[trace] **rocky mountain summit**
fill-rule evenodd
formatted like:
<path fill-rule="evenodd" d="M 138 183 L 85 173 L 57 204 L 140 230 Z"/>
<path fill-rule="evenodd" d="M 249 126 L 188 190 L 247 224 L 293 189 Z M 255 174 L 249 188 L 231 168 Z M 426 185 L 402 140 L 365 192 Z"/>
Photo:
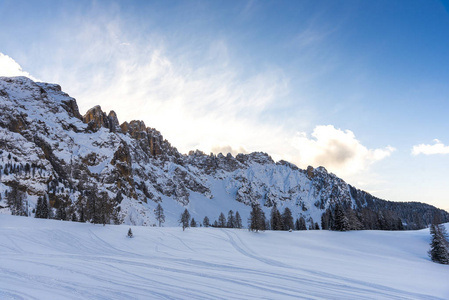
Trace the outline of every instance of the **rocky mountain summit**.
<path fill-rule="evenodd" d="M 266 153 L 239 154 L 235 157 L 230 154 L 207 155 L 200 151 L 192 151 L 188 154 L 182 154 L 165 139 L 160 132 L 138 120 L 120 124 L 116 112 L 103 112 L 100 106 L 92 107 L 83 117 L 79 112 L 76 100 L 62 91 L 60 85 L 36 82 L 24 77 L 0 78 L 0 212 L 33 216 L 39 203 L 48 202 L 49 217 L 95 222 L 146 225 L 155 225 L 154 208 L 160 203 L 166 212 L 166 225 L 176 225 L 180 214 L 186 207 L 198 221 L 207 216 L 212 219 L 229 210 L 238 211 L 246 221 L 252 205 L 259 205 L 268 213 L 272 207 L 283 208 L 288 207 L 296 218 L 302 217 L 310 224 L 318 223 L 323 229 L 327 216 L 332 215 L 336 204 L 340 205 L 356 217 L 360 228 L 383 229 L 381 224 L 399 222 L 407 228 L 421 228 L 430 223 L 435 216 L 444 221 L 449 221 L 449 213 L 422 203 L 401 203 L 382 200 L 351 186 L 322 167 L 301 169 L 290 163 L 283 161 L 276 162 Z"/>

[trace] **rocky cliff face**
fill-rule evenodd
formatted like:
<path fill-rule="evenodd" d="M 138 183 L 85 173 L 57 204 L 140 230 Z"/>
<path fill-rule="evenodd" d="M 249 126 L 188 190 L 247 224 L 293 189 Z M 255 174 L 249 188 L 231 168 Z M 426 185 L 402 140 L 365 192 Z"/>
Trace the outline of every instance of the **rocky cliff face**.
<path fill-rule="evenodd" d="M 23 199 L 23 214 L 33 215 L 39 198 L 47 199 L 52 207 L 53 217 L 93 221 L 98 221 L 98 212 L 107 217 L 101 221 L 145 225 L 156 224 L 153 210 L 159 202 L 164 208 L 168 225 L 176 225 L 181 211 L 187 207 L 195 220 L 202 220 L 205 215 L 212 220 L 222 212 L 238 210 L 244 220 L 248 217 L 251 205 L 260 204 L 267 214 L 272 207 L 291 209 L 295 218 L 303 217 L 310 223 L 318 222 L 325 211 L 338 203 L 346 207 L 356 209 L 368 208 L 378 212 L 387 209 L 403 219 L 403 223 L 426 225 L 436 213 L 449 222 L 449 215 L 425 204 L 426 217 L 418 217 L 412 213 L 416 206 L 408 208 L 378 199 L 349 185 L 322 167 L 303 170 L 285 161 L 275 162 L 265 153 L 240 154 L 235 157 L 229 154 L 207 155 L 199 151 L 192 151 L 187 155 L 180 154 L 156 129 L 147 127 L 143 121 L 134 120 L 120 124 L 114 110 L 107 114 L 97 105 L 81 117 L 75 100 L 63 92 L 58 85 L 34 82 L 24 77 L 0 78 L 0 211 L 7 213 L 12 212 L 11 192 L 21 195 Z"/>

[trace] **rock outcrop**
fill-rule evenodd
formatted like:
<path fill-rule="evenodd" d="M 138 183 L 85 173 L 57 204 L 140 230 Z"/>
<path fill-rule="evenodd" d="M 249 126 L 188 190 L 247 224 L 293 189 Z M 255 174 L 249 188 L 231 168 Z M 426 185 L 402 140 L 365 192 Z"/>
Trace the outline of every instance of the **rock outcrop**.
<path fill-rule="evenodd" d="M 233 156 L 229 154 L 206 154 L 197 150 L 185 155 L 179 153 L 156 129 L 149 127 L 142 121 L 135 120 L 119 124 L 117 115 L 113 110 L 107 114 L 98 106 L 91 108 L 82 118 L 75 100 L 61 91 L 61 87 L 55 84 L 37 83 L 25 77 L 0 78 L 0 210 L 12 212 L 6 201 L 8 192 L 17 188 L 26 201 L 21 213 L 33 216 L 38 197 L 43 197 L 49 201 L 53 215 L 62 211 L 73 219 L 96 222 L 106 222 L 150 225 L 155 223 L 153 211 L 158 203 L 168 208 L 167 222 L 171 225 L 176 225 L 180 213 L 187 207 L 196 220 L 200 220 L 207 215 L 211 218 L 229 210 L 238 210 L 243 219 L 248 218 L 252 205 L 260 205 L 267 215 L 273 206 L 291 209 L 294 218 L 304 217 L 310 225 L 315 225 L 323 215 L 330 216 L 329 212 L 337 203 L 360 214 L 370 210 L 366 215 L 377 222 L 377 218 L 399 219 L 410 228 L 421 228 L 430 222 L 436 214 L 444 221 L 449 221 L 449 214 L 425 204 L 401 204 L 384 201 L 351 186 L 322 167 L 302 169 L 285 161 L 275 162 L 267 153 L 257 152 Z"/>

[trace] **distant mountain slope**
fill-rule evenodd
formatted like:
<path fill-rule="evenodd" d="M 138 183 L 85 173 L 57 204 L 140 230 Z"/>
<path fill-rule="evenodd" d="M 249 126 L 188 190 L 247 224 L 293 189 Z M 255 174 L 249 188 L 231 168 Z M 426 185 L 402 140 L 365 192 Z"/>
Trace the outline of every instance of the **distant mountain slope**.
<path fill-rule="evenodd" d="M 212 222 L 222 212 L 226 214 L 230 210 L 239 211 L 245 223 L 252 205 L 260 204 L 268 217 L 274 204 L 281 211 L 286 207 L 290 208 L 294 218 L 304 217 L 308 225 L 320 224 L 323 214 L 332 219 L 337 202 L 341 205 L 359 228 L 380 229 L 396 229 L 398 222 L 409 228 L 424 228 L 436 215 L 442 221 L 449 221 L 449 214 L 426 204 L 387 202 L 350 186 L 341 179 L 329 173 L 322 167 L 303 170 L 285 161 L 275 162 L 265 153 L 240 154 L 235 157 L 229 154 L 207 155 L 199 151 L 193 151 L 187 155 L 181 154 L 154 128 L 146 127 L 143 121 L 119 122 L 115 112 L 104 113 L 99 106 L 92 107 L 84 116 L 80 114 L 75 100 L 63 92 L 59 85 L 36 82 L 24 77 L 5 78 L 0 76 L 0 196 L 0 209 L 6 213 L 33 215 L 40 197 L 50 205 L 50 217 L 61 219 L 88 221 L 98 223 L 123 223 L 141 225 L 156 225 L 153 210 L 159 202 L 164 207 L 167 227 L 176 225 L 181 212 L 187 207 L 196 221 L 202 221 L 206 215 Z"/>

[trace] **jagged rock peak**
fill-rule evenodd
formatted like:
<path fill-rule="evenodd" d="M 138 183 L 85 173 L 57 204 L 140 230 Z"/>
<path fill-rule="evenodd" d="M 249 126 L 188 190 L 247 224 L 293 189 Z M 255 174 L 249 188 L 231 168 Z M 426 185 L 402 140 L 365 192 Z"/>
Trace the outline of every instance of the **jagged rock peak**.
<path fill-rule="evenodd" d="M 308 178 L 310 179 L 314 178 L 314 175 L 315 177 L 313 170 L 314 172 L 314 168 L 312 166 L 308 166 L 306 172 Z"/>
<path fill-rule="evenodd" d="M 116 111 L 111 110 L 108 115 L 108 119 L 110 127 L 110 131 L 113 132 L 122 132 L 117 116 L 115 112 Z"/>
<path fill-rule="evenodd" d="M 116 113 L 111 110 L 107 116 L 105 112 L 103 112 L 100 105 L 96 105 L 87 111 L 85 115 L 82 118 L 83 122 L 88 124 L 88 129 L 95 132 L 96 131 L 103 127 L 108 129 L 112 132 L 122 132 Z"/>
<path fill-rule="evenodd" d="M 281 160 L 277 162 L 276 165 L 286 166 L 293 170 L 300 170 L 297 166 L 292 163 L 288 162 L 284 160 Z"/>
<path fill-rule="evenodd" d="M 240 162 L 245 164 L 249 163 L 268 164 L 274 164 L 274 162 L 272 158 L 267 153 L 261 152 L 253 152 L 249 154 L 237 154 L 236 159 Z"/>
<path fill-rule="evenodd" d="M 83 117 L 83 122 L 88 124 L 90 130 L 96 131 L 102 127 L 109 128 L 109 121 L 105 113 L 102 111 L 101 106 L 97 105 L 90 109 L 89 109 Z"/>

